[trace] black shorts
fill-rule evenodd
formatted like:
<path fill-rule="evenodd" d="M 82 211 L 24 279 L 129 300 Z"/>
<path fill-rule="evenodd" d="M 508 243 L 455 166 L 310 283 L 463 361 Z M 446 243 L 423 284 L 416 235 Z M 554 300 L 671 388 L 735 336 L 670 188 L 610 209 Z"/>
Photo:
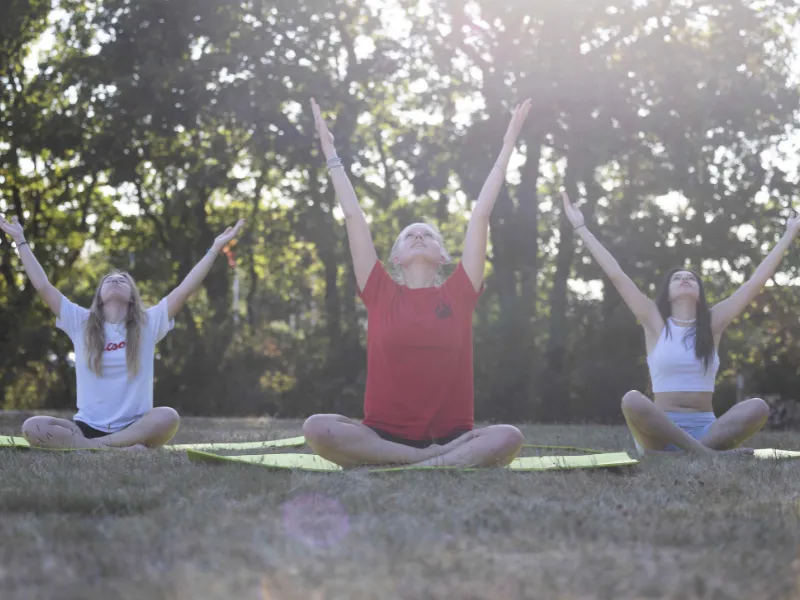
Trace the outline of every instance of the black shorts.
<path fill-rule="evenodd" d="M 79 420 L 73 420 L 76 425 L 78 426 L 82 433 L 85 438 L 90 439 L 98 438 L 103 437 L 109 435 L 114 432 L 107 431 L 103 431 L 96 429 L 85 423 Z"/>
<path fill-rule="evenodd" d="M 367 426 L 383 439 L 392 442 L 416 448 L 426 448 L 432 445 L 446 445 L 471 430 L 456 430 L 442 437 L 422 440 L 417 440 L 409 439 L 394 435 L 372 426 Z"/>

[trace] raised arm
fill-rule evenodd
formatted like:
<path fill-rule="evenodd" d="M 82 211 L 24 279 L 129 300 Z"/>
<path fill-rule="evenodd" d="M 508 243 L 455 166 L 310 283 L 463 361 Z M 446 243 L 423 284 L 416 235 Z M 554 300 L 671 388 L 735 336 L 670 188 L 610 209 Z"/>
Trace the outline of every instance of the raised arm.
<path fill-rule="evenodd" d="M 639 322 L 652 334 L 659 335 L 663 325 L 663 320 L 654 301 L 641 292 L 634 282 L 622 269 L 617 261 L 587 228 L 581 211 L 573 205 L 566 193 L 562 193 L 564 213 L 572 225 L 575 232 L 579 235 L 597 263 L 609 278 Z"/>
<path fill-rule="evenodd" d="M 776 245 L 756 269 L 752 276 L 735 292 L 731 296 L 715 305 L 711 310 L 712 318 L 712 331 L 718 336 L 737 317 L 741 314 L 744 310 L 755 298 L 775 272 L 780 262 L 787 250 L 791 245 L 800 227 L 800 217 L 795 213 L 787 222 L 787 230 Z"/>
<path fill-rule="evenodd" d="M 0 229 L 10 236 L 14 241 L 22 263 L 25 270 L 34 287 L 57 317 L 61 316 L 60 311 L 62 294 L 50 283 L 42 267 L 33 253 L 24 235 L 23 227 L 19 223 L 17 217 L 12 217 L 11 223 L 0 215 Z"/>
<path fill-rule="evenodd" d="M 359 290 L 363 291 L 370 274 L 378 259 L 367 221 L 357 199 L 355 191 L 336 153 L 334 145 L 334 139 L 322 117 L 320 108 L 312 97 L 311 102 L 316 128 L 336 195 L 345 217 L 346 226 L 353 265 L 357 283 Z"/>
<path fill-rule="evenodd" d="M 531 100 L 527 99 L 522 105 L 518 105 L 515 109 L 503 141 L 503 147 L 482 188 L 468 224 L 463 251 L 462 264 L 474 288 L 477 292 L 482 285 L 484 277 L 488 232 L 491 213 L 503 184 L 508 163 L 513 152 L 520 132 L 531 106 Z"/>
<path fill-rule="evenodd" d="M 179 285 L 167 295 L 167 307 L 169 319 L 174 319 L 190 296 L 196 292 L 209 272 L 221 250 L 238 234 L 244 224 L 244 220 L 239 220 L 234 227 L 229 227 L 217 237 L 209 250 L 205 255 L 193 268 Z"/>

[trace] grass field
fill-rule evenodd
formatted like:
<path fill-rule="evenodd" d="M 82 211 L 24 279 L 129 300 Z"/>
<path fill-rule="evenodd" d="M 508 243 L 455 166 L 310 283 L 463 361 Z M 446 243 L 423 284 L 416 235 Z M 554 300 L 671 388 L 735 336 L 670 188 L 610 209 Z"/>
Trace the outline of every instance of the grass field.
<path fill-rule="evenodd" d="M 590 598 L 761 599 L 800 598 L 800 463 L 728 458 L 709 461 L 659 457 L 620 472 L 598 470 L 540 473 L 483 472 L 475 473 L 311 474 L 272 472 L 257 467 L 194 465 L 180 453 L 51 453 L 2 450 L 0 599 L 16 599 L 239 599 L 278 600 L 309 599 L 586 599 Z M 300 422 L 232 419 L 186 419 L 175 442 L 254 440 L 298 435 Z M 632 452 L 632 443 L 624 428 L 593 426 L 523 426 L 529 443 L 573 445 Z M 765 433 L 755 438 L 753 446 L 800 449 L 800 433 Z M 0 416 L 0 434 L 18 433 L 24 415 Z"/>

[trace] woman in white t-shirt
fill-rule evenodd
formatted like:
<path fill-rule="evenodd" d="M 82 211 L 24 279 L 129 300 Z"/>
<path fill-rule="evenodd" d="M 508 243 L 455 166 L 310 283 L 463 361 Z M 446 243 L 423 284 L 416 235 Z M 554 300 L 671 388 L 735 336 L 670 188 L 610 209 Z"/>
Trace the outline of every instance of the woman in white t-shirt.
<path fill-rule="evenodd" d="M 244 224 L 242 220 L 218 236 L 208 252 L 175 289 L 155 306 L 145 309 L 133 279 L 125 272 L 114 271 L 103 278 L 95 293 L 90 310 L 80 307 L 66 298 L 51 284 L 25 239 L 23 229 L 15 216 L 10 222 L 0 216 L 0 228 L 13 238 L 24 268 L 33 285 L 57 317 L 56 326 L 68 334 L 74 345 L 77 385 L 77 413 L 72 421 L 48 416 L 36 416 L 26 420 L 22 428 L 23 434 L 33 446 L 52 448 L 120 448 L 133 449 L 156 448 L 168 442 L 178 430 L 179 416 L 173 408 L 153 406 L 153 380 L 155 345 L 173 328 L 175 316 L 203 281 L 223 247 L 235 237 Z"/>

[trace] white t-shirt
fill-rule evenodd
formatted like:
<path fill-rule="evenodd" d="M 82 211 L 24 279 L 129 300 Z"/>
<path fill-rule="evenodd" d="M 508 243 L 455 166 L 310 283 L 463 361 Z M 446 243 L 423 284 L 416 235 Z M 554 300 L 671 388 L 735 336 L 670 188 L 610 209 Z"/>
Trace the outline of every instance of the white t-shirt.
<path fill-rule="evenodd" d="M 96 429 L 111 433 L 121 430 L 137 420 L 153 408 L 153 394 L 155 346 L 174 326 L 174 320 L 169 319 L 166 299 L 146 310 L 147 318 L 143 325 L 140 340 L 140 367 L 136 376 L 128 379 L 125 344 L 126 332 L 124 327 L 116 327 L 108 323 L 104 323 L 106 344 L 102 356 L 102 376 L 98 377 L 89 367 L 85 349 L 85 331 L 90 311 L 73 303 L 62 295 L 60 314 L 56 321 L 56 326 L 68 334 L 74 344 L 77 385 L 77 401 L 78 413 L 73 417 Z"/>

